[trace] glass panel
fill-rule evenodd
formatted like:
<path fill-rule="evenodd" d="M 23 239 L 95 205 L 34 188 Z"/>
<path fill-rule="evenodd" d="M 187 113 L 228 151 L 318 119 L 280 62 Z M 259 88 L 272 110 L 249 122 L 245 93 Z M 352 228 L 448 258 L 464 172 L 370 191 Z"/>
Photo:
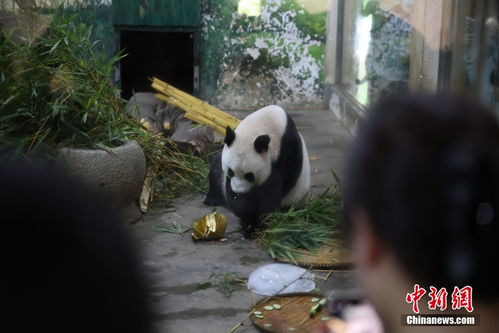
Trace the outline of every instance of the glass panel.
<path fill-rule="evenodd" d="M 457 93 L 464 93 L 476 95 L 481 101 L 499 114 L 499 3 L 495 0 L 474 1 L 466 0 L 458 0 L 439 4 L 435 2 L 417 3 L 412 0 L 345 0 L 344 22 L 343 31 L 345 41 L 342 62 L 342 82 L 350 94 L 363 106 L 367 106 L 383 96 L 408 90 L 410 66 L 416 66 L 413 74 L 420 75 L 420 82 L 416 76 L 411 79 L 415 85 L 412 89 L 449 89 Z M 419 12 L 419 21 L 415 21 L 415 12 Z M 411 52 L 414 60 L 414 64 L 410 64 Z M 422 40 L 412 46 L 415 40 Z M 434 22 L 430 17 L 438 18 Z"/>
<path fill-rule="evenodd" d="M 457 33 L 453 45 L 453 64 L 450 75 L 450 84 L 454 90 L 473 93 L 479 97 L 484 104 L 495 110 L 499 116 L 499 27 L 498 23 L 499 15 L 499 5 L 493 0 L 476 2 L 465 0 L 456 1 L 456 9 L 457 15 L 453 18 Z"/>
<path fill-rule="evenodd" d="M 381 96 L 398 91 L 407 89 L 409 77 L 410 53 L 411 33 L 412 35 L 411 19 L 413 0 L 355 0 L 354 10 L 353 47 L 353 55 L 352 68 L 348 71 L 352 77 L 348 79 L 349 85 L 349 90 L 359 103 L 365 106 L 371 103 Z"/>

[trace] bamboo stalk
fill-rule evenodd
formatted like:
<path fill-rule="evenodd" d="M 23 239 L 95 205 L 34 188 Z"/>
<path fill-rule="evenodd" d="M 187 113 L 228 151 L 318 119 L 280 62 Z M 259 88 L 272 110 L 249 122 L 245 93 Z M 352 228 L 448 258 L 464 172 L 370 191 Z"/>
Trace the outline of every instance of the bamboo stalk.
<path fill-rule="evenodd" d="M 310 317 L 310 315 L 307 315 L 306 317 L 302 319 L 298 325 L 299 328 L 305 321 L 307 321 Z"/>
<path fill-rule="evenodd" d="M 218 114 L 222 117 L 227 117 L 227 118 L 237 122 L 239 121 L 239 119 L 222 111 L 219 109 L 191 95 L 186 93 L 181 90 L 174 87 L 156 78 L 153 78 L 153 82 L 158 90 L 163 92 L 167 95 L 173 96 L 177 96 L 183 100 L 190 101 L 195 104 L 199 104 L 201 106 L 205 106 L 206 110 L 212 113 Z"/>
<path fill-rule="evenodd" d="M 205 119 L 223 128 L 230 126 L 234 126 L 231 123 L 216 117 L 215 116 L 205 115 L 205 113 L 199 112 L 199 107 L 191 105 L 185 103 L 184 101 L 180 100 L 160 94 L 155 94 L 156 97 L 184 110 L 184 111 L 188 113 L 195 114 L 202 119 Z"/>
<path fill-rule="evenodd" d="M 211 112 L 206 110 L 200 105 L 188 100 L 185 100 L 178 96 L 165 95 L 161 94 L 156 94 L 156 97 L 176 106 L 184 110 L 185 111 L 198 114 L 217 123 L 218 124 L 223 127 L 229 126 L 234 129 L 239 124 L 240 120 L 234 120 L 222 112 L 220 113 Z M 152 88 L 155 88 L 154 84 Z"/>
<path fill-rule="evenodd" d="M 169 97 L 160 93 L 156 93 L 158 94 L 155 94 L 155 97 L 168 103 L 180 108 L 185 111 L 188 111 L 188 107 L 183 103 L 171 97 Z M 187 110 L 185 109 L 183 108 L 187 108 Z"/>
<path fill-rule="evenodd" d="M 209 126 L 221 133 L 225 135 L 225 128 L 228 126 L 235 129 L 235 124 L 226 121 L 211 115 L 206 116 L 205 113 L 199 112 L 198 107 L 189 105 L 177 99 L 160 94 L 155 94 L 156 98 L 163 100 L 173 105 L 182 109 L 188 113 L 197 116 L 197 119 L 188 118 L 192 120 Z"/>
<path fill-rule="evenodd" d="M 220 117 L 217 115 L 212 114 L 203 110 L 197 105 L 191 105 L 186 103 L 182 101 L 179 101 L 188 107 L 189 108 L 189 112 L 194 113 L 195 113 L 203 118 L 207 119 L 215 123 L 224 128 L 228 126 L 234 129 L 237 125 L 238 124 L 232 121 L 232 120 Z"/>
<path fill-rule="evenodd" d="M 232 121 L 237 125 L 240 121 L 238 118 L 226 113 L 219 109 L 209 104 L 170 85 L 154 77 L 153 80 L 152 87 L 168 96 L 175 97 L 183 101 L 187 104 L 197 105 L 205 113 L 216 115 L 220 118 Z"/>
<path fill-rule="evenodd" d="M 198 123 L 204 124 L 212 128 L 221 134 L 225 136 L 226 132 L 225 128 L 213 122 L 208 119 L 204 118 L 201 116 L 188 112 L 186 112 L 185 117 L 186 118 Z"/>

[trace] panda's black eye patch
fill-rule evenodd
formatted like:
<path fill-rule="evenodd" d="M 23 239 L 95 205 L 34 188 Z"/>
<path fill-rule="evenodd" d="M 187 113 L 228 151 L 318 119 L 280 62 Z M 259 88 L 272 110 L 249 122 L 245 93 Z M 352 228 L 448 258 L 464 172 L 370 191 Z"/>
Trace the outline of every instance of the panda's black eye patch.
<path fill-rule="evenodd" d="M 250 182 L 254 182 L 255 178 L 253 173 L 246 173 L 244 176 L 245 179 Z"/>
<path fill-rule="evenodd" d="M 230 168 L 228 168 L 228 175 L 230 178 L 234 177 L 234 173 L 232 169 Z"/>

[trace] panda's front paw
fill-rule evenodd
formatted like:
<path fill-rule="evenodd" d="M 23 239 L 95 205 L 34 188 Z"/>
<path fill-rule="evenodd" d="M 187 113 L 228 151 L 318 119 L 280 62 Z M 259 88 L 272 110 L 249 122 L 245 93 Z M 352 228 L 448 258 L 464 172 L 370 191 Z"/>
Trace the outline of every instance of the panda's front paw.
<path fill-rule="evenodd" d="M 224 206 L 225 204 L 225 200 L 223 196 L 218 193 L 213 193 L 213 191 L 210 191 L 206 196 L 204 200 L 203 201 L 204 204 L 208 206 Z"/>
<path fill-rule="evenodd" d="M 262 229 L 261 227 L 254 225 L 249 225 L 245 227 L 244 227 L 242 231 L 243 233 L 243 237 L 246 239 L 254 239 L 256 236 L 258 231 Z"/>
<path fill-rule="evenodd" d="M 242 215 L 244 216 L 240 216 L 240 220 L 242 228 L 243 237 L 246 239 L 250 239 L 254 238 L 255 234 L 255 233 L 258 229 L 259 221 L 254 215 Z"/>
<path fill-rule="evenodd" d="M 209 196 L 206 196 L 203 202 L 203 204 L 207 205 L 208 206 L 216 206 L 220 204 L 218 201 L 213 198 Z"/>

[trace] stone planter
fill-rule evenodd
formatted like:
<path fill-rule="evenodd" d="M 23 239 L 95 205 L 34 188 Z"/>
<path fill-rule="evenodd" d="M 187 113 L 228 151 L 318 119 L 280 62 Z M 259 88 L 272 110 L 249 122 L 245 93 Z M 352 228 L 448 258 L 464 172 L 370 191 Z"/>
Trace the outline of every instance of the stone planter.
<path fill-rule="evenodd" d="M 58 155 L 58 159 L 67 170 L 69 174 L 85 184 L 92 190 L 111 196 L 115 208 L 128 223 L 132 223 L 138 221 L 142 215 L 138 204 L 138 200 L 144 182 L 146 171 L 146 162 L 144 153 L 139 144 L 135 141 L 131 141 L 121 146 L 110 150 L 112 152 L 96 149 L 86 149 L 64 148 L 60 149 Z"/>

